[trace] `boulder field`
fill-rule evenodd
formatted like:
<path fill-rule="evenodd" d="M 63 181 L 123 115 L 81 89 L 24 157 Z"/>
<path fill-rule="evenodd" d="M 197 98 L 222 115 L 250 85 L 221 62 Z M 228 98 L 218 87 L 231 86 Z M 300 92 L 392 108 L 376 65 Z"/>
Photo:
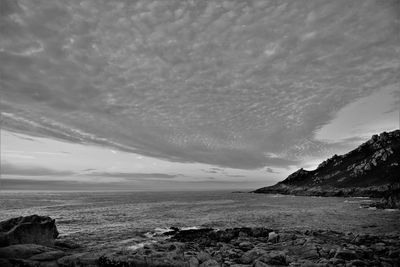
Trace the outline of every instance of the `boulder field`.
<path fill-rule="evenodd" d="M 138 249 L 121 248 L 117 249 L 89 252 L 85 248 L 65 239 L 57 239 L 58 233 L 54 220 L 48 217 L 32 216 L 15 218 L 0 223 L 1 236 L 8 241 L 1 243 L 0 252 L 0 266 L 55 267 L 102 266 L 128 267 L 143 266 L 185 266 L 189 267 L 234 266 L 238 267 L 253 266 L 257 267 L 274 266 L 400 266 L 400 233 L 376 235 L 349 233 L 344 233 L 328 230 L 282 230 L 263 228 L 248 228 L 244 227 L 220 230 L 209 228 L 185 230 L 174 228 L 167 232 L 163 241 L 146 243 Z M 29 229 L 29 231 L 23 231 L 19 229 Z"/>

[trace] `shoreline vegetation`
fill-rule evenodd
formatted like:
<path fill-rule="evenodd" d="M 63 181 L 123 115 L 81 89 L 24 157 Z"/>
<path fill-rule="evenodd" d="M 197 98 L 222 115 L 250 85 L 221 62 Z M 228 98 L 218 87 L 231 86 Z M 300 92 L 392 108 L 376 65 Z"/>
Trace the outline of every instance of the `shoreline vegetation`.
<path fill-rule="evenodd" d="M 165 237 L 161 241 L 138 244 L 135 248 L 126 248 L 92 251 L 73 242 L 66 237 L 59 238 L 59 234 L 54 220 L 49 217 L 34 215 L 15 218 L 0 223 L 0 266 L 57 267 L 86 266 L 184 266 L 192 267 L 229 266 L 241 267 L 252 266 L 258 267 L 273 266 L 400 266 L 400 233 L 364 234 L 349 232 L 345 233 L 328 229 L 300 230 L 283 230 L 255 227 L 247 227 L 223 229 L 204 228 L 196 229 L 180 229 L 172 226 L 169 231 L 160 234 Z"/>

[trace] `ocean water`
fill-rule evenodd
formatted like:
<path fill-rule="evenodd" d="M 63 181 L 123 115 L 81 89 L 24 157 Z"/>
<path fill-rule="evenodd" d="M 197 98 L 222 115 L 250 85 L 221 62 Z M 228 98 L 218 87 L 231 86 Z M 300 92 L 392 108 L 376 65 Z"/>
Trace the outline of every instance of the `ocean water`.
<path fill-rule="evenodd" d="M 234 193 L 226 191 L 191 192 L 56 192 L 0 191 L 0 220 L 4 220 L 12 217 L 35 214 L 50 216 L 55 219 L 61 236 L 71 239 L 85 246 L 89 249 L 110 248 L 134 248 L 146 242 L 153 242 L 163 237 L 161 233 L 172 226 L 179 227 L 204 227 L 223 228 L 249 226 L 265 227 L 275 229 L 329 229 L 348 232 L 385 233 L 400 231 L 400 212 L 396 210 L 377 210 L 361 208 L 360 205 L 372 200 L 365 198 L 334 198 L 289 196 L 243 193 Z"/>

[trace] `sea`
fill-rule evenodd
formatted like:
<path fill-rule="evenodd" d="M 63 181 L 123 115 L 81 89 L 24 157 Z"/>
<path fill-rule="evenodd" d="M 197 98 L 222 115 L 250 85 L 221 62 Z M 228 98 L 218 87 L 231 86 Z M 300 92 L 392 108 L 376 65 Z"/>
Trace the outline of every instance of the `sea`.
<path fill-rule="evenodd" d="M 172 227 L 184 229 L 212 227 L 218 229 L 237 227 L 264 227 L 277 230 L 305 230 L 326 229 L 345 232 L 378 234 L 400 232 L 400 210 L 382 210 L 362 207 L 373 199 L 363 198 L 309 197 L 245 193 L 226 191 L 147 192 L 123 192 L 119 191 L 95 192 L 0 191 L 0 220 L 35 214 L 51 217 L 55 219 L 61 238 L 69 239 L 78 243 L 90 250 L 121 248 L 134 249 L 150 242 L 155 242 L 166 237 L 162 234 Z"/>

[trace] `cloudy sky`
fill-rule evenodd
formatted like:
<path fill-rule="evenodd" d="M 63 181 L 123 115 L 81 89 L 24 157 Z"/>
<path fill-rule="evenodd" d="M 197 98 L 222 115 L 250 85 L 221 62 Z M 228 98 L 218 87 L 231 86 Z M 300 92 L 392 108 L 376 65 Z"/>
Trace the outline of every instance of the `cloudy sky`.
<path fill-rule="evenodd" d="M 275 183 L 300 167 L 313 168 L 326 157 L 347 152 L 377 133 L 399 128 L 400 46 L 399 38 L 400 6 L 399 0 L 295 0 L 270 1 L 264 0 L 69 0 L 1 0 L 0 36 L 1 136 L 1 187 L 17 189 L 110 189 L 155 190 L 241 188 L 246 189 Z"/>

